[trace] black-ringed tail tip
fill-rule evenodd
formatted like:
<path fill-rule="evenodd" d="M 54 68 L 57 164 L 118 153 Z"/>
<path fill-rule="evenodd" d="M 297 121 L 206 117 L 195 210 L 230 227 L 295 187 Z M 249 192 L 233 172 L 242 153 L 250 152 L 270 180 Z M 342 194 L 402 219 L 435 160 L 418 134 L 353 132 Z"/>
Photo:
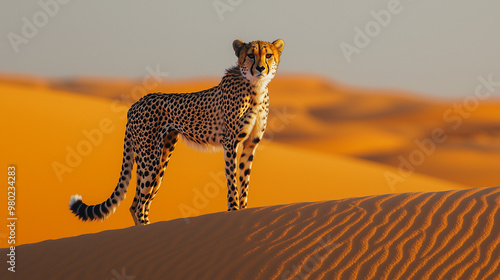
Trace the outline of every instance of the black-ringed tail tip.
<path fill-rule="evenodd" d="M 73 214 L 83 221 L 104 220 L 115 210 L 117 205 L 112 203 L 109 199 L 102 203 L 97 205 L 86 205 L 82 200 L 82 196 L 76 195 L 71 196 L 69 207 Z"/>

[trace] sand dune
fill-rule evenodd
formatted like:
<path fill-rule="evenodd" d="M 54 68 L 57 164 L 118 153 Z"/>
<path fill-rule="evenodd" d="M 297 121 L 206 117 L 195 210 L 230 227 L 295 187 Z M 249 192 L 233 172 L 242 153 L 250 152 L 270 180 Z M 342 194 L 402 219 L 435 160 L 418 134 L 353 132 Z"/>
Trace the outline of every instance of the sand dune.
<path fill-rule="evenodd" d="M 497 232 L 500 215 L 500 188 L 477 188 L 470 190 L 382 195 L 323 202 L 292 204 L 210 214 L 193 218 L 188 225 L 183 219 L 157 223 L 142 227 L 135 227 L 19 246 L 16 250 L 19 260 L 16 274 L 16 279 L 500 279 L 500 236 Z M 4 269 L 0 274 L 3 280 L 10 275 Z M 5 255 L 7 250 L 1 249 L 0 254 Z"/>
<path fill-rule="evenodd" d="M 422 159 L 415 160 L 412 166 L 416 172 L 474 187 L 497 186 L 500 172 L 500 113 L 500 102 L 498 95 L 492 94 L 490 98 L 479 100 L 472 95 L 454 100 L 439 100 L 398 91 L 365 89 L 333 83 L 329 81 L 311 77 L 308 83 L 299 77 L 280 77 L 270 86 L 274 93 L 272 97 L 272 105 L 283 108 L 293 116 L 289 125 L 283 128 L 284 137 L 275 137 L 276 141 L 332 154 L 340 154 L 398 167 L 416 153 L 423 154 Z M 434 141 L 432 135 L 437 129 L 442 135 L 439 141 Z M 297 134 L 301 137 L 289 137 Z M 427 151 L 422 146 L 428 147 Z"/>
<path fill-rule="evenodd" d="M 8 275 L 6 269 L 0 272 L 0 279 L 86 279 L 161 279 L 499 279 L 500 236 L 496 234 L 500 188 L 467 188 L 498 185 L 500 161 L 498 100 L 485 100 L 466 118 L 447 122 L 442 116 L 456 101 L 431 100 L 391 91 L 376 91 L 345 87 L 320 78 L 300 75 L 279 76 L 271 85 L 272 103 L 266 138 L 259 146 L 254 162 L 249 198 L 249 209 L 232 213 L 226 213 L 226 190 L 221 153 L 201 153 L 188 148 L 182 141 L 172 157 L 162 187 L 151 208 L 150 218 L 154 223 L 145 227 L 133 227 L 128 209 L 135 184 L 134 175 L 128 197 L 106 222 L 82 223 L 68 211 L 69 196 L 79 193 L 88 204 L 100 203 L 109 196 L 117 181 L 121 163 L 126 110 L 139 96 L 137 90 L 180 92 L 201 90 L 218 82 L 210 80 L 167 82 L 152 89 L 141 88 L 141 81 L 82 78 L 56 80 L 0 74 L 0 120 L 5 136 L 0 138 L 0 159 L 3 166 L 15 164 L 17 172 L 16 214 L 20 218 L 16 235 L 17 273 Z M 443 129 L 446 140 L 434 146 L 427 141 L 437 127 Z M 0 231 L 0 247 L 7 247 L 5 231 Z M 7 181 L 5 172 L 0 172 L 0 180 Z"/>
<path fill-rule="evenodd" d="M 2 164 L 16 164 L 18 173 L 17 215 L 21 218 L 16 245 L 127 227 L 133 224 L 128 210 L 135 187 L 135 176 L 131 181 L 128 197 L 111 217 L 104 222 L 84 223 L 75 218 L 68 210 L 69 197 L 74 194 L 80 194 L 88 204 L 100 203 L 109 197 L 117 182 L 120 171 L 127 105 L 112 100 L 55 90 L 46 85 L 32 86 L 25 83 L 0 84 L 0 92 L 5 93 L 0 104 L 0 117 L 10 120 L 1 124 L 3 129 L 14 137 L 0 137 L 0 152 Z M 398 175 L 400 171 L 391 167 L 341 155 L 321 153 L 298 146 L 284 145 L 268 139 L 261 143 L 255 157 L 250 190 L 249 207 L 255 207 L 309 201 L 330 200 L 351 197 L 410 191 L 435 191 L 462 188 L 466 186 L 414 173 L 393 185 L 389 184 L 385 176 L 387 172 Z M 172 157 L 159 193 L 152 205 L 150 217 L 154 222 L 224 211 L 226 207 L 226 187 L 224 178 L 222 153 L 203 153 L 189 148 L 181 142 Z M 267 137 L 278 135 L 281 123 L 271 121 Z M 0 236 L 0 248 L 8 246 Z M 0 172 L 0 178 L 5 178 L 6 173 Z M 5 217 L 6 213 L 1 213 L 0 218 Z"/>

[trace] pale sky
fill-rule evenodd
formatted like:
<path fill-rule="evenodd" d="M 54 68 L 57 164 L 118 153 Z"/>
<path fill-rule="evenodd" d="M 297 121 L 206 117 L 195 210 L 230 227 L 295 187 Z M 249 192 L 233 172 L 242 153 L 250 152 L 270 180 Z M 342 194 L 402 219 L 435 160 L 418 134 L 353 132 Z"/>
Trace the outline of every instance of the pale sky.
<path fill-rule="evenodd" d="M 473 94 L 479 77 L 492 75 L 492 81 L 500 81 L 500 0 L 400 0 L 355 1 L 351 0 L 325 1 L 273 0 L 265 1 L 235 0 L 182 1 L 92 0 L 47 0 L 33 1 L 1 0 L 0 5 L 0 72 L 35 74 L 48 77 L 65 77 L 82 76 L 141 78 L 148 74 L 147 67 L 169 73 L 169 78 L 221 77 L 225 69 L 237 63 L 231 46 L 234 39 L 272 41 L 280 37 L 286 42 L 278 74 L 294 72 L 319 74 L 341 83 L 362 86 L 399 89 L 432 96 L 461 98 Z M 500 89 L 493 95 L 500 96 Z"/>

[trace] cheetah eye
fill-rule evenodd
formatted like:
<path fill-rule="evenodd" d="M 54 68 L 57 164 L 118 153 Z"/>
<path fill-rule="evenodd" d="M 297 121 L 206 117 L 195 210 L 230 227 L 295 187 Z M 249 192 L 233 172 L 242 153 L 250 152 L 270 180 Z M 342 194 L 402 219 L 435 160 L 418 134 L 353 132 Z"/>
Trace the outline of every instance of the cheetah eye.
<path fill-rule="evenodd" d="M 266 54 L 266 58 L 271 58 L 272 56 L 272 54 Z"/>
<path fill-rule="evenodd" d="M 247 56 L 249 57 L 247 58 L 254 59 L 254 54 L 248 54 Z"/>

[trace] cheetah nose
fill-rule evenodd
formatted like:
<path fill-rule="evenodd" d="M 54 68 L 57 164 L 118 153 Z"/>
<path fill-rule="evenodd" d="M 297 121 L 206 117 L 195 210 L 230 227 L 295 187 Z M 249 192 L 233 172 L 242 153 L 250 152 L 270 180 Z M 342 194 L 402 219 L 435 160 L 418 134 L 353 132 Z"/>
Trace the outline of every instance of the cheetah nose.
<path fill-rule="evenodd" d="M 265 67 L 261 66 L 257 66 L 256 69 L 257 71 L 262 72 L 265 70 Z"/>

